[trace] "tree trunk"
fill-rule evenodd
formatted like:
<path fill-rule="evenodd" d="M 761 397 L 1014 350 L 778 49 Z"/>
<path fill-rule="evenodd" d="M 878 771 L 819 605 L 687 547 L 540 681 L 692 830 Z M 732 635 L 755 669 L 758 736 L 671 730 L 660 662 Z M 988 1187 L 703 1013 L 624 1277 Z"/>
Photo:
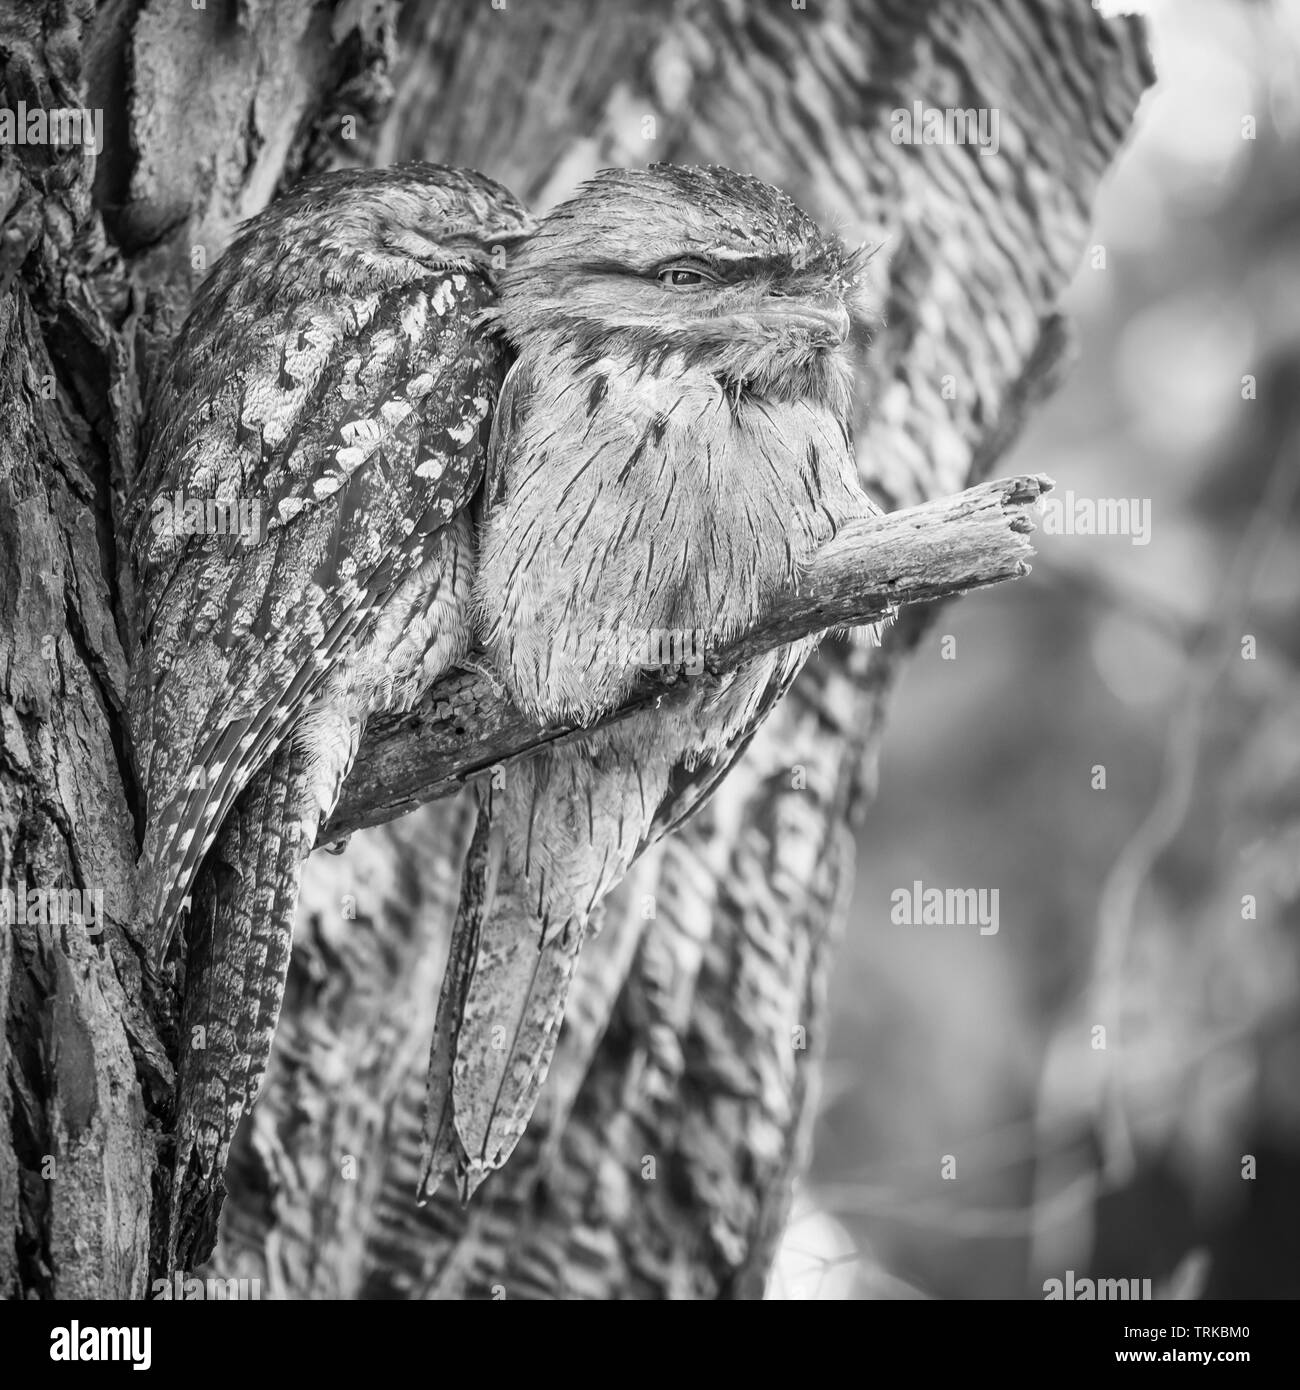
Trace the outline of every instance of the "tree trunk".
<path fill-rule="evenodd" d="M 418 157 L 478 167 L 542 209 L 598 167 L 655 161 L 725 163 L 773 181 L 849 238 L 881 244 L 870 277 L 883 322 L 860 354 L 857 451 L 864 478 L 890 507 L 956 492 L 986 473 L 1055 376 L 1066 337 L 1053 309 L 1084 251 L 1089 206 L 1151 73 L 1137 22 L 1102 20 L 1085 0 L 831 0 L 811 6 L 643 3 L 635 14 L 586 1 L 435 0 L 405 9 L 261 0 L 207 7 L 108 2 L 95 12 L 51 2 L 0 6 L 3 107 L 102 109 L 102 148 L 0 143 L 0 883 L 15 921 L 0 934 L 0 1291 L 20 1297 L 148 1297 L 158 1234 L 156 1151 L 171 1105 L 173 1005 L 151 985 L 133 894 L 141 805 L 122 697 L 133 634 L 133 580 L 115 540 L 149 370 L 235 226 L 308 169 Z M 921 627 L 912 609 L 881 654 L 824 648 L 709 806 L 638 864 L 585 953 L 543 1103 L 516 1154 L 465 1209 L 449 1197 L 414 1206 L 425 1059 L 469 822 L 460 799 L 444 799 L 310 863 L 286 1004 L 265 1093 L 237 1142 L 217 1267 L 288 1297 L 757 1297 L 806 1153 L 826 1023 L 823 989 L 893 674 Z M 917 104 L 996 111 L 999 148 L 894 142 L 895 114 Z"/>

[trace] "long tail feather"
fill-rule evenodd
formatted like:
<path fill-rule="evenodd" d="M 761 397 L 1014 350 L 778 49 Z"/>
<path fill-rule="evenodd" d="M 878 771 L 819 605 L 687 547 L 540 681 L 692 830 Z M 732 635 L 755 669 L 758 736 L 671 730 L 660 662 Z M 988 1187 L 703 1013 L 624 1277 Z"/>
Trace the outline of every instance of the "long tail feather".
<path fill-rule="evenodd" d="M 509 1158 L 530 1120 L 553 1056 L 577 959 L 598 904 L 626 873 L 665 794 L 671 760 L 665 750 L 650 746 L 658 732 L 636 718 L 584 740 L 544 752 L 511 767 L 482 810 L 465 876 L 449 964 L 440 999 L 430 1066 L 426 1151 L 421 1196 L 428 1197 L 444 1177 L 455 1176 L 464 1199 Z"/>
<path fill-rule="evenodd" d="M 173 1177 L 168 1233 L 169 1269 L 192 1269 L 206 1260 L 214 1248 L 225 1190 L 223 1170 L 237 1126 L 260 1094 L 285 988 L 303 864 L 311 851 L 320 822 L 319 783 L 303 754 L 291 744 L 282 747 L 242 794 L 223 826 L 196 883 L 181 1028 Z"/>
<path fill-rule="evenodd" d="M 490 814 L 486 805 L 476 811 L 477 817 L 462 876 L 460 897 L 438 1007 L 428 1069 L 424 1134 L 424 1157 L 417 1199 L 423 1205 L 446 1178 L 460 1179 L 467 1169 L 467 1159 L 456 1130 L 453 1097 L 453 1067 L 463 1011 L 478 952 L 483 920 L 491 894 L 490 837 Z"/>

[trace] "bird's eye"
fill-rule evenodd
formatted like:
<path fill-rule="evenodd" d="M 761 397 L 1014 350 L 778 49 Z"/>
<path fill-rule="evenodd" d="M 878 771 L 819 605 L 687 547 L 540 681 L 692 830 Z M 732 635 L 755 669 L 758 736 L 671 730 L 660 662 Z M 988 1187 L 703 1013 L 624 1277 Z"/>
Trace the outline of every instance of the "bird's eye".
<path fill-rule="evenodd" d="M 660 284 L 674 288 L 699 288 L 713 282 L 714 277 L 704 270 L 695 266 L 678 264 L 665 267 L 658 272 L 657 278 Z"/>

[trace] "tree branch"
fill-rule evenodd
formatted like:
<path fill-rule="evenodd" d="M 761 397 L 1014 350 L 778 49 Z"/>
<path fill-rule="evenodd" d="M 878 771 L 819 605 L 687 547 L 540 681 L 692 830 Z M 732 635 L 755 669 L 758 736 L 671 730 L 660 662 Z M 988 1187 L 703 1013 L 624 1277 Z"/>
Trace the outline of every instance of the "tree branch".
<path fill-rule="evenodd" d="M 1041 474 L 987 482 L 956 495 L 848 525 L 816 555 L 800 585 L 748 632 L 705 654 L 699 675 L 642 676 L 625 704 L 596 723 L 610 723 L 655 704 L 680 700 L 703 682 L 715 684 L 734 669 L 778 646 L 831 629 L 850 627 L 875 620 L 901 605 L 935 600 L 1022 576 L 1029 572 L 1031 512 L 1053 483 Z M 323 846 L 453 793 L 490 768 L 586 732 L 576 725 L 540 726 L 514 706 L 486 674 L 462 670 L 442 680 L 407 714 L 376 719 L 369 727 L 335 813 L 318 840 Z"/>

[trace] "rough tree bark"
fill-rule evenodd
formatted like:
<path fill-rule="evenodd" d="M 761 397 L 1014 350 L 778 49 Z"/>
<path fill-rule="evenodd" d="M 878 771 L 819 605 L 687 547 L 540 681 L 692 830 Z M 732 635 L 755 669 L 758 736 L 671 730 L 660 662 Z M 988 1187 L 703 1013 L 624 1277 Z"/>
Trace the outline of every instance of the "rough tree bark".
<path fill-rule="evenodd" d="M 954 493 L 985 474 L 1054 377 L 1066 337 L 1053 309 L 1085 246 L 1088 207 L 1151 75 L 1137 23 L 1102 20 L 1086 0 L 833 0 L 812 5 L 648 2 L 632 14 L 587 0 L 429 3 L 407 7 L 211 0 L 207 8 L 116 0 L 101 4 L 0 3 L 0 107 L 103 109 L 103 154 L 37 144 L 0 146 L 0 889 L 102 889 L 105 915 L 93 931 L 28 922 L 0 931 L 0 1291 L 15 1297 L 147 1295 L 157 1141 L 172 1079 L 168 1010 L 144 974 L 132 875 L 141 805 L 121 696 L 132 635 L 132 580 L 115 542 L 115 521 L 133 472 L 142 387 L 200 278 L 243 219 L 307 169 L 418 156 L 477 166 L 543 207 L 597 166 L 661 160 L 728 163 L 772 180 L 852 237 L 881 243 L 872 276 L 884 321 L 861 353 L 858 446 L 864 476 L 891 507 Z M 823 985 L 893 671 L 922 625 L 911 609 L 882 655 L 825 650 L 707 809 L 638 865 L 585 956 L 543 1106 L 511 1163 L 463 1210 L 451 1199 L 414 1207 L 425 1056 L 466 829 L 465 806 L 450 797 L 313 863 L 268 1090 L 237 1145 L 217 1268 L 262 1278 L 267 1292 L 299 1297 L 741 1297 L 759 1294 L 808 1141 L 824 1026 Z M 997 109 L 1001 152 L 892 143 L 890 112 L 914 104 Z"/>

